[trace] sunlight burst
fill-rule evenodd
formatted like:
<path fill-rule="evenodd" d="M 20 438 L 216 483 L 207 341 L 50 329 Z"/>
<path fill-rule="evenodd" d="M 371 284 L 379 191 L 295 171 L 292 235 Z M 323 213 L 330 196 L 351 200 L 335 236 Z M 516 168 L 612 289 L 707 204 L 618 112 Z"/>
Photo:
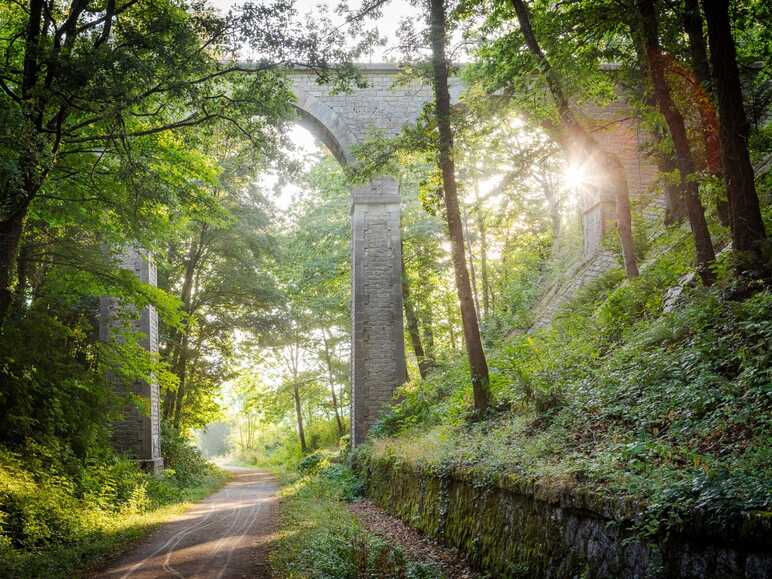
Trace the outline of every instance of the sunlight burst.
<path fill-rule="evenodd" d="M 563 173 L 563 179 L 566 186 L 569 190 L 576 190 L 582 187 L 586 183 L 588 176 L 584 164 L 573 162 L 567 165 Z"/>

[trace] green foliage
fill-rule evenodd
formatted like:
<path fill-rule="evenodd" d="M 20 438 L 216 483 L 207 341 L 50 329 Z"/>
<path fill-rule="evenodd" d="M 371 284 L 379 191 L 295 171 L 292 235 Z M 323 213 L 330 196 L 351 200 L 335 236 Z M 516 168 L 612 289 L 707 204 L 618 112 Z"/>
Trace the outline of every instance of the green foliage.
<path fill-rule="evenodd" d="M 91 302 L 69 312 L 68 318 L 51 315 L 47 312 L 35 310 L 23 320 L 7 326 L 0 336 L 0 380 L 3 384 L 0 394 L 0 439 L 7 444 L 20 444 L 29 437 L 44 439 L 57 438 L 81 455 L 104 434 L 104 416 L 110 414 L 114 406 L 114 397 L 108 389 L 99 361 L 100 348 L 93 343 L 94 325 L 88 314 Z"/>
<path fill-rule="evenodd" d="M 158 478 L 140 470 L 135 462 L 104 452 L 78 458 L 64 445 L 52 439 L 47 445 L 29 441 L 21 453 L 0 448 L 0 565 L 4 577 L 69 577 L 138 537 L 176 510 L 175 505 L 203 497 L 224 482 L 223 473 L 201 459 L 195 450 L 178 438 L 165 436 L 167 460 L 176 466 L 176 470 L 167 470 Z"/>
<path fill-rule="evenodd" d="M 194 447 L 190 441 L 168 424 L 163 424 L 161 446 L 165 467 L 164 476 L 168 479 L 172 479 L 181 487 L 194 486 L 201 483 L 208 477 L 216 476 L 218 471 L 214 465 L 205 459 L 198 448 Z"/>
<path fill-rule="evenodd" d="M 345 502 L 359 495 L 361 484 L 349 468 L 340 464 L 329 464 L 318 468 L 315 474 L 305 476 L 283 490 L 282 532 L 271 554 L 272 571 L 280 578 L 338 579 L 366 577 L 429 579 L 443 577 L 437 568 L 408 561 L 401 552 L 382 539 L 366 531 L 347 508 Z"/>
<path fill-rule="evenodd" d="M 285 478 L 295 478 L 297 471 L 306 470 L 313 471 L 331 455 L 336 455 L 343 446 L 334 420 L 326 419 L 313 421 L 307 425 L 306 434 L 310 447 L 310 453 L 304 455 L 301 451 L 296 431 L 292 426 L 272 423 L 264 423 L 256 427 L 256 431 L 250 445 L 239 448 L 234 457 L 240 462 L 247 465 L 270 469 Z M 245 423 L 237 422 L 235 426 L 238 435 L 238 430 L 246 428 Z"/>
<path fill-rule="evenodd" d="M 731 279 L 711 289 L 685 287 L 678 306 L 665 313 L 663 298 L 687 270 L 691 251 L 669 238 L 660 241 L 669 248 L 645 268 L 641 278 L 627 282 L 614 270 L 588 287 L 545 329 L 508 338 L 490 356 L 499 411 L 481 422 L 470 422 L 462 410 L 468 407 L 468 388 L 459 363 L 442 368 L 425 381 L 408 385 L 400 402 L 377 426 L 377 437 L 365 453 L 442 469 L 460 465 L 473 468 L 480 480 L 495 479 L 508 473 L 549 480 L 558 485 L 585 485 L 604 493 L 628 496 L 642 501 L 644 512 L 638 523 L 639 532 L 648 534 L 671 530 L 698 515 L 705 523 L 733 529 L 745 516 L 767 512 L 772 505 L 768 443 L 772 433 L 771 410 L 772 358 L 767 344 L 772 343 L 772 292 L 759 287 L 747 300 L 735 301 Z"/>
<path fill-rule="evenodd" d="M 320 452 L 315 452 L 305 456 L 299 463 L 297 467 L 298 473 L 302 476 L 318 471 L 321 464 L 324 459 L 324 454 Z"/>

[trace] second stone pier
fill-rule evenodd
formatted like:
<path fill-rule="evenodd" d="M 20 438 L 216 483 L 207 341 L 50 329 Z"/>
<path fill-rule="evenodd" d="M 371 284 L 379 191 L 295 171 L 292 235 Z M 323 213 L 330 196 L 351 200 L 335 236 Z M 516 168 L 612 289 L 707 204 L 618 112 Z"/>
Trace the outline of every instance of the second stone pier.
<path fill-rule="evenodd" d="M 406 380 L 403 330 L 401 278 L 400 197 L 396 180 L 391 177 L 378 177 L 366 185 L 354 187 L 352 198 L 352 251 L 353 255 L 352 272 L 353 295 L 352 304 L 352 444 L 357 445 L 364 441 L 369 429 L 380 416 L 393 397 L 394 390 Z"/>

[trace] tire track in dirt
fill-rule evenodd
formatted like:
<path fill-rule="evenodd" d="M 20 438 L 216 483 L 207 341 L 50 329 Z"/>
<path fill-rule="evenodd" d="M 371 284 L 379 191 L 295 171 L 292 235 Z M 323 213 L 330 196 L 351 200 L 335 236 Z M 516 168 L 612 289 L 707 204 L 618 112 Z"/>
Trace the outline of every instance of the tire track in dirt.
<path fill-rule="evenodd" d="M 278 505 L 276 481 L 267 473 L 249 469 L 231 468 L 235 478 L 225 487 L 188 511 L 177 519 L 165 524 L 143 542 L 117 560 L 105 570 L 91 576 L 102 579 L 146 579 L 166 577 L 206 579 L 232 579 L 244 577 L 269 578 L 267 552 L 277 527 Z"/>

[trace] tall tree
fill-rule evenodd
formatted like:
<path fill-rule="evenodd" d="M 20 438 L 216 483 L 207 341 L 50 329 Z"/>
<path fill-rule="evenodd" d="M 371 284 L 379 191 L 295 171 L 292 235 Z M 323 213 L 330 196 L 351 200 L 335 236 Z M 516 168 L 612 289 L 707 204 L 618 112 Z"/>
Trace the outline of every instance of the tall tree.
<path fill-rule="evenodd" d="M 711 75 L 703 29 L 703 22 L 699 7 L 699 0 L 684 0 L 684 6 L 682 17 L 684 29 L 687 33 L 691 64 L 697 79 L 702 84 L 706 91 L 710 91 L 711 85 L 710 79 Z"/>
<path fill-rule="evenodd" d="M 301 450 L 304 454 L 308 451 L 302 407 L 301 387 L 315 380 L 315 376 L 307 377 L 301 367 L 301 355 L 305 348 L 307 338 L 297 320 L 293 318 L 291 310 L 286 310 L 282 321 L 280 331 L 271 339 L 276 340 L 272 345 L 273 352 L 283 368 L 285 374 L 280 390 L 290 390 L 294 406 L 295 414 L 296 430 Z"/>
<path fill-rule="evenodd" d="M 339 406 L 338 397 L 335 386 L 336 382 L 334 376 L 332 354 L 330 344 L 330 340 L 327 334 L 327 328 L 323 327 L 321 328 L 324 350 L 324 359 L 327 372 L 329 388 L 330 388 L 331 400 L 334 412 L 338 434 L 341 436 L 344 434 L 344 428 Z"/>
<path fill-rule="evenodd" d="M 684 0 L 684 8 L 682 16 L 684 29 L 687 33 L 691 65 L 694 74 L 682 74 L 694 95 L 700 117 L 703 140 L 705 151 L 705 165 L 710 175 L 717 177 L 722 177 L 722 171 L 720 153 L 719 122 L 717 118 L 713 96 L 710 68 L 704 34 L 704 23 L 700 10 L 698 0 Z M 716 199 L 716 212 L 723 226 L 730 226 L 730 208 L 725 198 L 721 196 Z M 679 68 L 674 60 L 675 68 Z"/>
<path fill-rule="evenodd" d="M 230 124 L 233 131 L 256 144 L 271 136 L 268 119 L 275 120 L 290 113 L 290 94 L 281 74 L 273 70 L 287 63 L 303 62 L 329 76 L 329 63 L 347 58 L 341 28 L 327 34 L 305 33 L 303 27 L 294 25 L 294 2 L 274 2 L 270 8 L 248 2 L 222 18 L 204 2 L 179 2 L 175 0 L 67 0 L 31 0 L 3 4 L 0 8 L 0 100 L 4 129 L 0 142 L 4 159 L 0 166 L 0 327 L 12 306 L 16 259 L 27 219 L 42 196 L 56 193 L 54 182 L 83 172 L 94 177 L 119 156 L 131 168 L 123 177 L 129 180 L 143 168 L 133 164 L 138 143 L 149 136 L 181 132 L 219 120 Z M 223 56 L 235 53 L 246 43 L 259 52 L 261 60 L 253 68 L 222 60 Z M 341 80 L 348 78 L 350 70 L 339 75 Z M 316 25 L 328 23 L 322 15 Z"/>
<path fill-rule="evenodd" d="M 402 255 L 402 287 L 403 307 L 405 315 L 406 325 L 413 350 L 417 361 L 420 377 L 425 380 L 432 365 L 431 360 L 426 356 L 420 334 L 418 318 L 410 289 L 404 262 L 404 252 Z"/>
<path fill-rule="evenodd" d="M 579 121 L 572 110 L 561 81 L 540 46 L 532 28 L 529 10 L 523 0 L 511 0 L 528 49 L 536 60 L 555 102 L 560 120 L 561 144 L 568 149 L 578 150 L 582 157 L 591 157 L 605 173 L 615 193 L 617 226 L 622 248 L 625 270 L 628 277 L 637 277 L 639 274 L 632 231 L 632 221 L 630 209 L 629 188 L 623 165 L 614 154 L 603 150 L 599 143 Z"/>
<path fill-rule="evenodd" d="M 439 162 L 442 178 L 445 206 L 451 244 L 451 251 L 466 347 L 470 366 L 475 410 L 484 411 L 489 407 L 491 399 L 487 361 L 483 347 L 473 299 L 465 253 L 463 228 L 458 197 L 453 154 L 453 137 L 451 125 L 451 115 L 450 96 L 448 86 L 448 66 L 446 54 L 446 20 L 444 0 L 431 0 L 431 28 L 432 60 L 435 100 L 435 112 L 439 134 Z"/>
<path fill-rule="evenodd" d="M 264 328 L 277 294 L 274 279 L 266 271 L 267 263 L 272 260 L 273 239 L 268 230 L 270 219 L 269 203 L 254 184 L 257 172 L 265 161 L 246 140 L 232 139 L 219 123 L 205 134 L 185 140 L 190 147 L 207 152 L 217 163 L 218 174 L 207 189 L 208 197 L 200 200 L 201 204 L 188 211 L 175 211 L 176 236 L 169 242 L 165 260 L 159 260 L 161 287 L 179 297 L 185 317 L 183 324 L 163 332 L 163 353 L 178 378 L 177 388 L 165 392 L 164 417 L 177 428 L 200 427 L 201 410 L 211 404 L 211 383 L 223 380 L 233 349 L 234 331 L 254 332 Z"/>
<path fill-rule="evenodd" d="M 485 216 L 479 190 L 479 181 L 475 179 L 475 201 L 474 205 L 475 213 L 475 222 L 477 226 L 480 243 L 480 266 L 482 289 L 482 311 L 483 315 L 489 315 L 491 308 L 491 291 L 488 268 L 488 241 L 487 230 L 485 222 Z"/>
<path fill-rule="evenodd" d="M 470 276 L 473 300 L 476 314 L 478 319 L 478 324 L 481 317 L 481 311 L 477 278 L 477 274 L 474 262 L 474 253 L 472 245 L 472 237 L 469 226 L 468 213 L 466 207 L 462 204 L 463 225 L 463 229 L 465 237 Z"/>
<path fill-rule="evenodd" d="M 697 185 L 694 179 L 695 165 L 690 146 L 683 117 L 673 101 L 665 74 L 664 60 L 659 45 L 655 4 L 654 0 L 638 0 L 638 10 L 640 15 L 646 54 L 646 61 L 657 104 L 668 126 L 675 148 L 680 177 L 681 190 L 685 198 L 688 216 L 696 248 L 697 264 L 700 275 L 706 285 L 711 285 L 715 278 L 709 267 L 715 260 L 715 255 Z"/>
<path fill-rule="evenodd" d="M 747 260 L 752 267 L 769 268 L 764 262 L 762 245 L 767 238 L 755 186 L 754 173 L 749 154 L 748 143 L 750 128 L 744 109 L 742 90 L 728 10 L 728 0 L 703 0 L 702 5 L 707 20 L 711 66 L 715 91 L 718 99 L 721 143 L 721 155 L 730 208 L 732 238 L 734 251 Z"/>
<path fill-rule="evenodd" d="M 300 385 L 296 379 L 291 382 L 296 413 L 297 429 L 301 451 L 301 452 L 305 453 L 309 450 L 306 441 L 303 420 L 300 392 Z"/>

